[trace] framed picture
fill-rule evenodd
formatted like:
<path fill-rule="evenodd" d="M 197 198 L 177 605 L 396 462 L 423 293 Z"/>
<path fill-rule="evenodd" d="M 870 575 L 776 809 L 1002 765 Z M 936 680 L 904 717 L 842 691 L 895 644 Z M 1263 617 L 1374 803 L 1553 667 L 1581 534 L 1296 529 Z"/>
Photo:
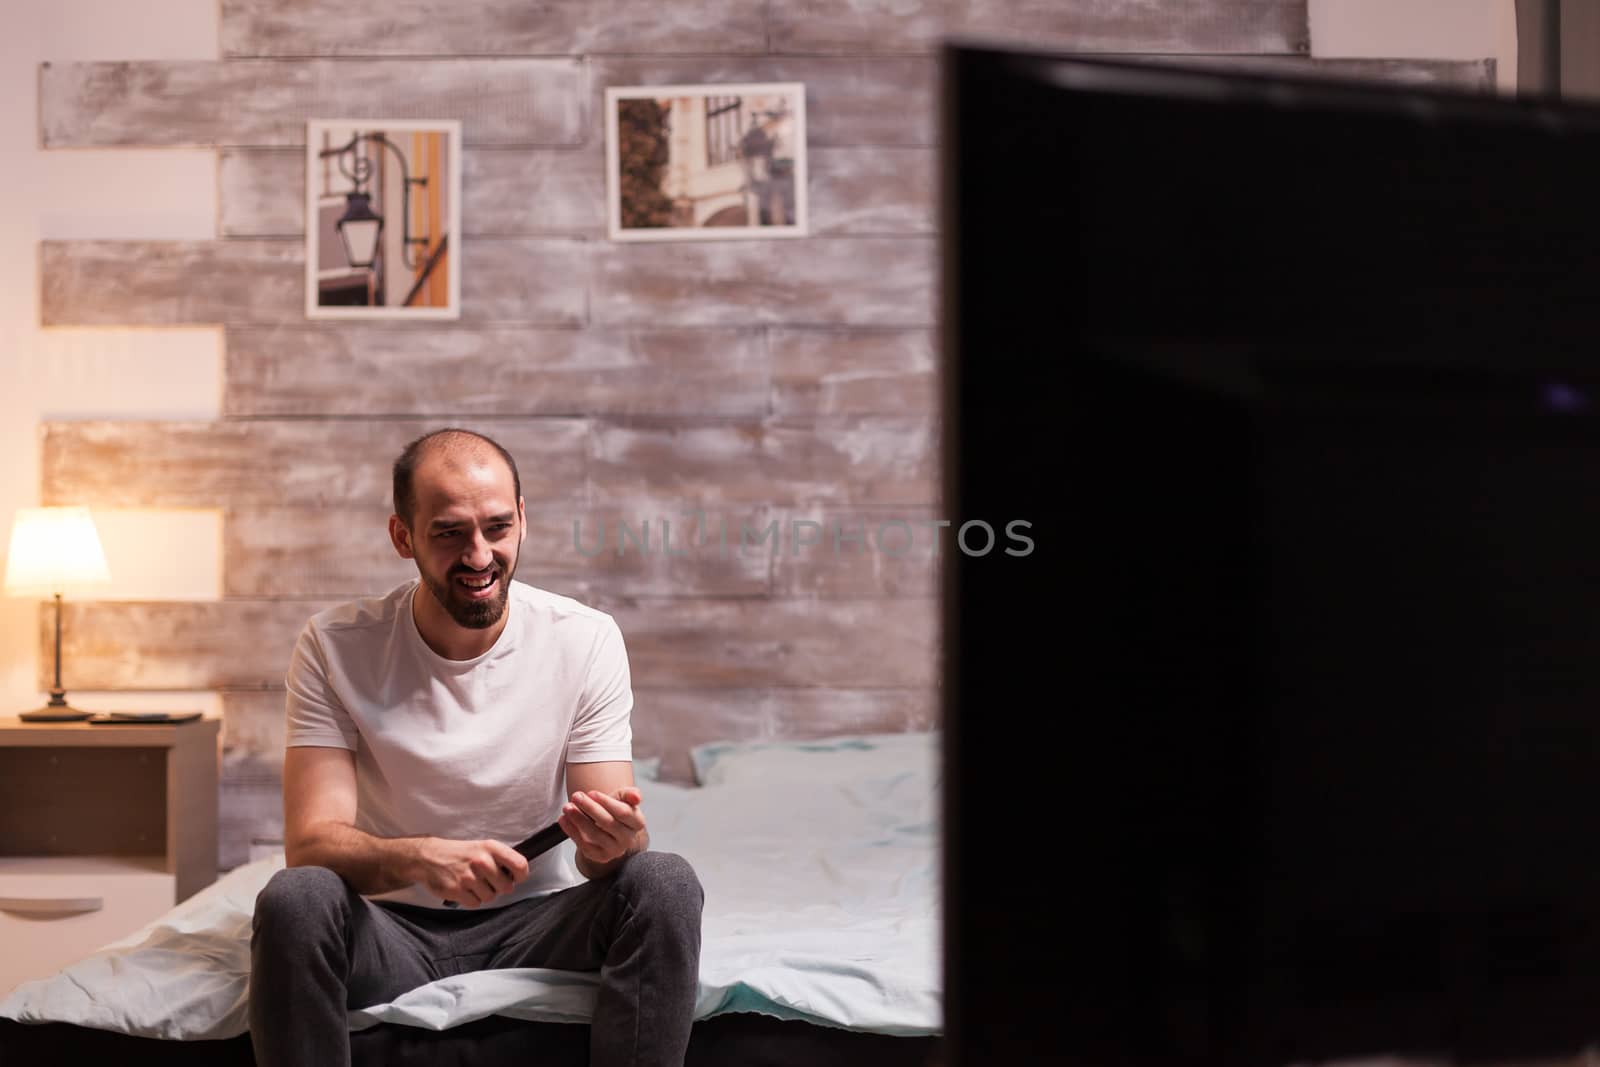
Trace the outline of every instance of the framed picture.
<path fill-rule="evenodd" d="M 306 315 L 311 318 L 456 318 L 460 315 L 460 234 L 461 142 L 459 121 L 310 120 L 306 145 Z"/>
<path fill-rule="evenodd" d="M 805 236 L 807 232 L 807 174 L 804 84 L 800 83 L 615 87 L 606 90 L 606 112 L 609 236 L 616 241 L 690 240 Z"/>

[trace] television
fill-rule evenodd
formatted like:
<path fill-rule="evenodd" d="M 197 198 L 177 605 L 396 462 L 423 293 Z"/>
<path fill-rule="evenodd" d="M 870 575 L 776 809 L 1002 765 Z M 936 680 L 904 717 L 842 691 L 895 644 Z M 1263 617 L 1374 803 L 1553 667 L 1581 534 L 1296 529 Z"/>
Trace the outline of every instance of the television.
<path fill-rule="evenodd" d="M 1386 1055 L 1472 1062 L 1575 1055 L 1600 1039 L 1600 112 L 1588 107 L 1195 65 L 1095 60 L 960 41 L 942 52 L 943 431 L 945 509 L 968 535 L 944 563 L 945 972 L 948 1064 L 1281 1065 Z"/>

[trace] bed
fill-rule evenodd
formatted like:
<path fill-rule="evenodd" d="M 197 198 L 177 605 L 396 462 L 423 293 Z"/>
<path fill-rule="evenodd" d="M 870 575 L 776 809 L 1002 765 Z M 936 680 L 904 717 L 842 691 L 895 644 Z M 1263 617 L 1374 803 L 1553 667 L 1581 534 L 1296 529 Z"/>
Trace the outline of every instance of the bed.
<path fill-rule="evenodd" d="M 654 848 L 683 854 L 694 866 L 706 891 L 696 1020 L 686 1063 L 697 1065 L 869 1064 L 884 1067 L 938 1062 L 941 1030 L 937 732 L 833 738 L 812 742 L 712 743 L 691 751 L 698 788 L 642 780 Z M 284 861 L 280 853 L 238 868 L 147 926 L 43 980 L 26 983 L 0 1001 L 0 1062 L 64 1063 L 107 1054 L 120 1063 L 253 1064 L 246 1026 L 250 919 L 255 895 Z M 585 1064 L 594 975 L 516 968 L 454 976 L 350 1013 L 352 1056 L 357 1064 Z"/>

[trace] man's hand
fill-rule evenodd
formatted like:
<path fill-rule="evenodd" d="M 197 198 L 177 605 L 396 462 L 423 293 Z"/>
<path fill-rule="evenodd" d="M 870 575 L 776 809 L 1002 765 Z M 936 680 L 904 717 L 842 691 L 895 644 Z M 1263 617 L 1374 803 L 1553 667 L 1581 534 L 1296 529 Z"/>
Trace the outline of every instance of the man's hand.
<path fill-rule="evenodd" d="M 476 908 L 511 890 L 528 877 L 528 861 L 509 846 L 497 840 L 460 841 L 430 837 L 419 840 L 415 879 L 442 900 L 470 908 Z"/>
<path fill-rule="evenodd" d="M 581 854 L 594 866 L 607 865 L 633 851 L 646 839 L 646 824 L 641 810 L 642 794 L 634 785 L 619 789 L 614 796 L 597 790 L 573 793 L 570 802 L 564 805 L 559 824 Z"/>

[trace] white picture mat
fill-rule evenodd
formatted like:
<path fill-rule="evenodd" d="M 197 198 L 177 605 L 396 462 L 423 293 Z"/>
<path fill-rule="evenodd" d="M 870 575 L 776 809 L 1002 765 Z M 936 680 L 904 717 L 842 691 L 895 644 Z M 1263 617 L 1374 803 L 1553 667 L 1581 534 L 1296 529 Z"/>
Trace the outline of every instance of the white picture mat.
<path fill-rule="evenodd" d="M 456 120 L 430 120 L 356 118 L 307 120 L 305 186 L 305 311 L 307 318 L 338 319 L 454 319 L 460 318 L 460 282 L 462 253 L 461 220 L 462 156 L 461 123 Z M 322 306 L 318 303 L 318 195 L 313 177 L 318 166 L 323 133 L 333 131 L 381 131 L 387 134 L 421 132 L 445 133 L 447 141 L 447 230 L 449 245 L 447 260 L 447 306 L 418 308 Z"/>
<path fill-rule="evenodd" d="M 808 237 L 808 193 L 807 133 L 804 82 L 702 84 L 608 87 L 605 92 L 608 235 L 612 241 L 677 241 Z M 793 99 L 795 128 L 795 225 L 749 225 L 733 227 L 677 227 L 623 228 L 621 221 L 620 156 L 618 120 L 618 103 L 624 100 L 730 95 L 782 95 Z"/>

